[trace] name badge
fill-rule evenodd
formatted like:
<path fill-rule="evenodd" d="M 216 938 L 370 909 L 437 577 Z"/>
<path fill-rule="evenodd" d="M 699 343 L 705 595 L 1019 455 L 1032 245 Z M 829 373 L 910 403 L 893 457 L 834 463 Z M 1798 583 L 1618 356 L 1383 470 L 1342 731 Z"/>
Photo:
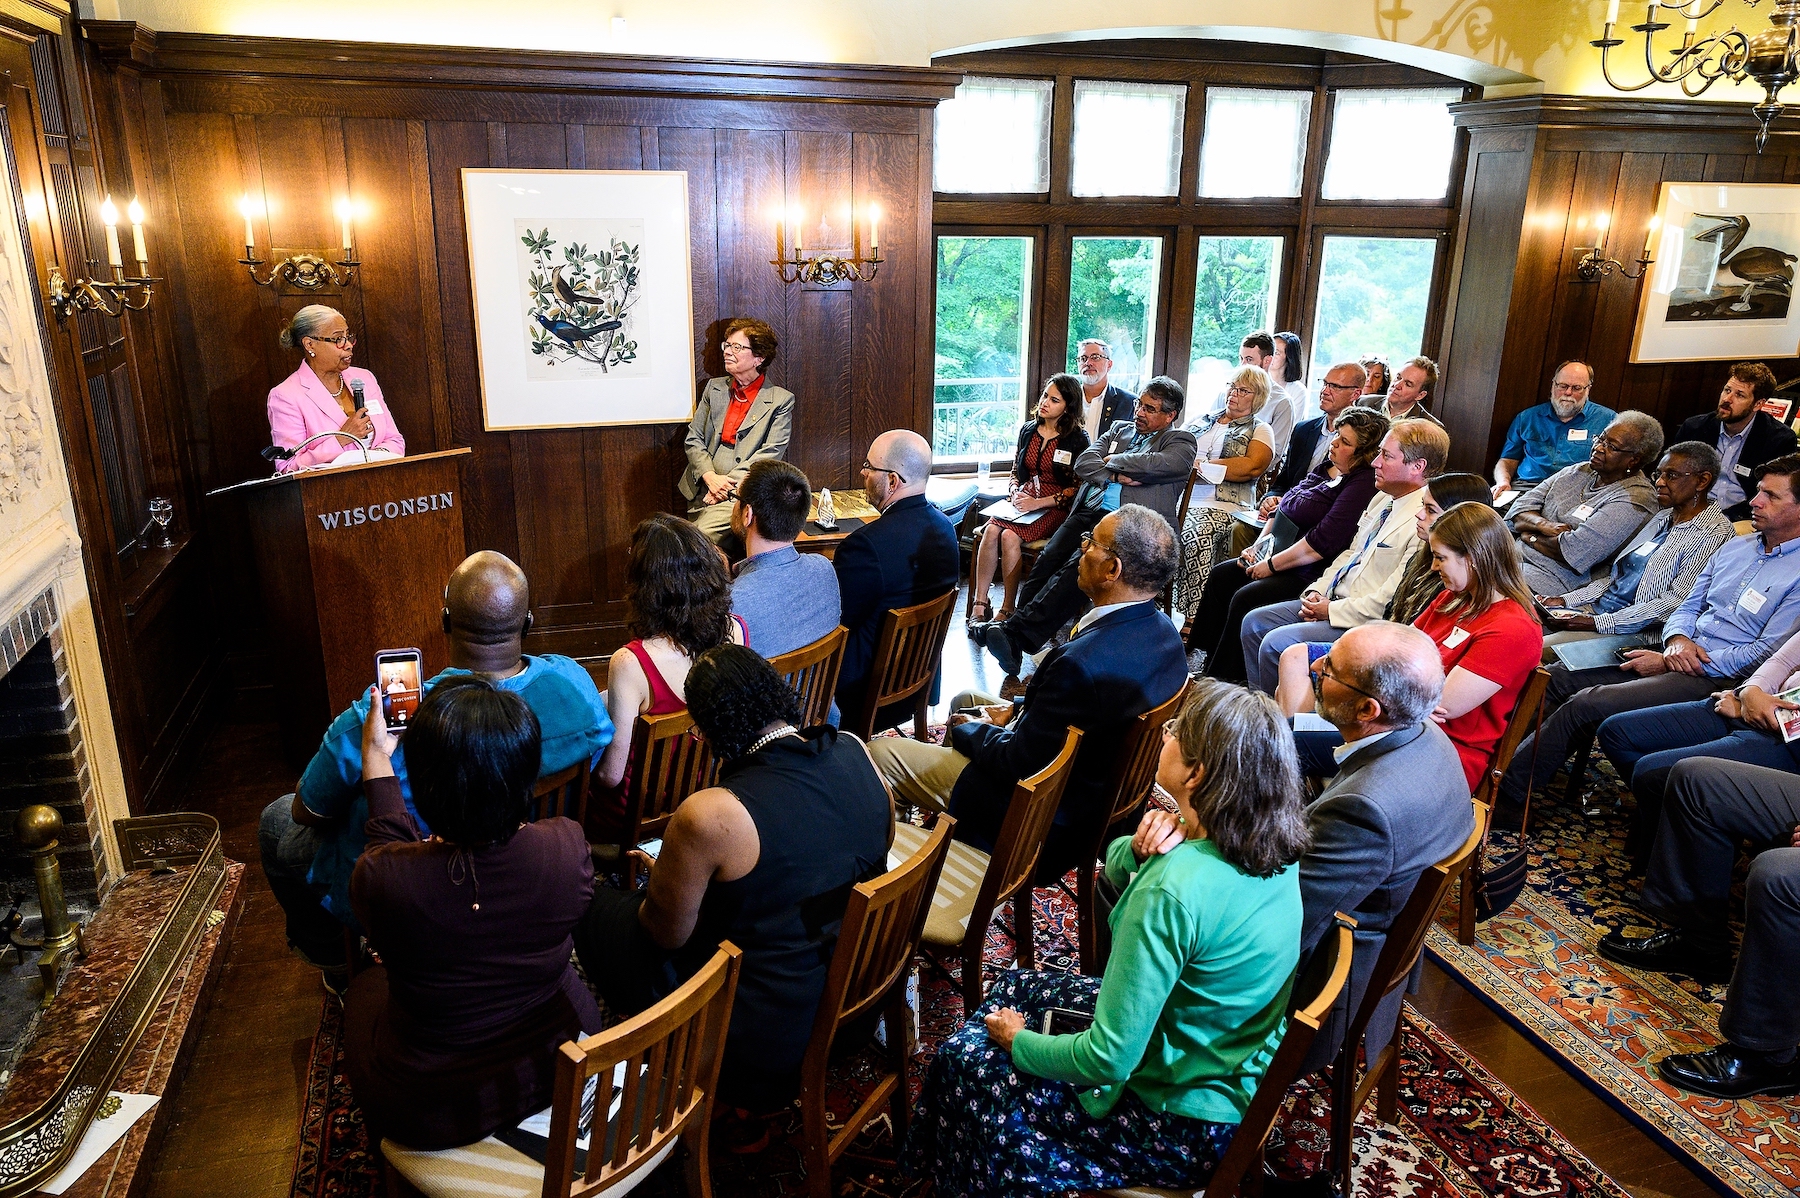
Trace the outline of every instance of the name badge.
<path fill-rule="evenodd" d="M 1566 440 L 1570 442 L 1586 441 L 1588 438 L 1588 430 L 1584 429 L 1568 429 Z"/>
<path fill-rule="evenodd" d="M 1757 591 L 1753 588 L 1746 588 L 1739 598 L 1738 606 L 1743 608 L 1751 614 L 1757 614 L 1767 601 L 1767 596 Z"/>
<path fill-rule="evenodd" d="M 1752 472 L 1749 467 L 1739 464 L 1734 467 L 1734 473 L 1742 477 L 1749 477 Z"/>
<path fill-rule="evenodd" d="M 1445 639 L 1444 643 L 1446 647 L 1455 648 L 1467 640 L 1470 634 L 1464 629 L 1460 627 L 1454 627 Z"/>
<path fill-rule="evenodd" d="M 1577 520 L 1584 520 L 1591 517 L 1594 513 L 1592 506 L 1587 504 L 1583 504 L 1572 510 L 1570 514 L 1571 518 Z"/>
<path fill-rule="evenodd" d="M 384 409 L 380 400 L 371 398 L 366 401 L 366 410 L 372 415 L 383 413 Z"/>
<path fill-rule="evenodd" d="M 1058 450 L 1053 452 L 1053 463 L 1058 464 L 1067 465 L 1072 463 L 1073 455 L 1071 451 L 1063 450 Z"/>
<path fill-rule="evenodd" d="M 1634 555 L 1641 556 L 1647 556 L 1653 553 L 1659 546 L 1659 542 L 1651 541 L 1641 545 L 1634 551 Z"/>

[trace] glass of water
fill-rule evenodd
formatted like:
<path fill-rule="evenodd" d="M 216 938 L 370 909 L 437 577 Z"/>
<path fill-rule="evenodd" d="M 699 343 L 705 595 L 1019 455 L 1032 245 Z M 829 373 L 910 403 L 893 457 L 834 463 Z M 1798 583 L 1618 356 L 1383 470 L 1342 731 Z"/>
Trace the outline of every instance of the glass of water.
<path fill-rule="evenodd" d="M 991 473 L 991 463 L 984 457 L 978 461 L 977 470 L 978 485 L 982 488 L 986 487 L 990 479 Z"/>
<path fill-rule="evenodd" d="M 168 531 L 173 519 L 173 504 L 167 498 L 156 497 L 149 500 L 148 509 L 151 520 L 156 530 L 154 538 L 151 543 L 155 548 L 169 548 L 173 546 L 173 542 Z"/>

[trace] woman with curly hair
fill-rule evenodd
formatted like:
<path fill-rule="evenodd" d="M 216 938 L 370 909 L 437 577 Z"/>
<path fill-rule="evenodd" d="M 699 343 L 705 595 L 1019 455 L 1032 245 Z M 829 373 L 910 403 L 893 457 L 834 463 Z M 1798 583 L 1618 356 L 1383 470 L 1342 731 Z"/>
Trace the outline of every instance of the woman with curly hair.
<path fill-rule="evenodd" d="M 730 577 L 720 552 L 694 524 L 660 512 L 640 522 L 633 534 L 626 579 L 627 623 L 633 639 L 610 657 L 606 705 L 617 734 L 603 756 L 595 776 L 594 831 L 599 839 L 620 830 L 631 769 L 631 731 L 637 716 L 665 714 L 685 709 L 685 680 L 696 656 L 722 643 L 749 644 L 748 629 L 731 611 Z"/>

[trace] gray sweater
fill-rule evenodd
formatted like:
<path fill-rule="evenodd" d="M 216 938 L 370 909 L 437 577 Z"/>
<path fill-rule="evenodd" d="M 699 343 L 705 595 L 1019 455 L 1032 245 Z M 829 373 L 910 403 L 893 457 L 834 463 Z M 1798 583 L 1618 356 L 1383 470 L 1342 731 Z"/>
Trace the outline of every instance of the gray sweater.
<path fill-rule="evenodd" d="M 1526 544 L 1520 544 L 1526 583 L 1538 594 L 1561 594 L 1607 575 L 1607 569 L 1618 551 L 1659 509 L 1653 485 L 1638 471 L 1615 483 L 1600 485 L 1590 464 L 1580 463 L 1557 472 L 1515 500 L 1508 515 L 1514 519 L 1522 513 L 1535 512 L 1547 520 L 1574 525 L 1571 531 L 1559 535 L 1555 540 L 1567 564 L 1560 563 Z"/>

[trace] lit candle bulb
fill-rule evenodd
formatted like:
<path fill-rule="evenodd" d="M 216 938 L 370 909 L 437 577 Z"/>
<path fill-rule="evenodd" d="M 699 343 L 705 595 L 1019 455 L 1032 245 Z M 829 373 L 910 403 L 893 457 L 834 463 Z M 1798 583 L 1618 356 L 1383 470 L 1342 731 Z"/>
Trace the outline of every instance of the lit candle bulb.
<path fill-rule="evenodd" d="M 803 235 L 804 217 L 803 210 L 795 209 L 795 254 L 797 259 L 801 256 L 803 249 Z"/>
<path fill-rule="evenodd" d="M 1644 250 L 1641 258 L 1647 261 L 1652 259 L 1655 239 L 1660 223 L 1660 217 L 1653 217 L 1649 220 Z"/>
<path fill-rule="evenodd" d="M 122 258 L 117 233 L 118 211 L 109 194 L 104 200 L 100 210 L 102 220 L 104 225 L 109 265 L 115 268 L 122 268 Z"/>
<path fill-rule="evenodd" d="M 1620 0 L 1609 0 L 1605 21 L 1606 25 L 1610 26 L 1617 23 L 1620 5 Z"/>
<path fill-rule="evenodd" d="M 879 249 L 878 223 L 880 216 L 880 205 L 872 205 L 871 210 L 870 224 L 871 247 L 872 252 Z"/>
<path fill-rule="evenodd" d="M 1595 217 L 1595 225 L 1597 237 L 1597 250 L 1603 251 L 1606 245 L 1611 216 L 1605 212 Z"/>
<path fill-rule="evenodd" d="M 351 225 L 352 207 L 349 198 L 343 198 L 336 203 L 336 213 L 341 223 L 341 244 L 346 258 L 351 257 L 352 247 Z"/>
<path fill-rule="evenodd" d="M 135 196 L 128 206 L 127 215 L 132 227 L 134 250 L 134 256 L 141 276 L 146 274 L 147 255 L 143 231 L 144 213 L 139 201 Z"/>
<path fill-rule="evenodd" d="M 785 260 L 785 237 L 786 217 L 785 208 L 777 211 L 776 225 L 777 245 L 777 261 Z"/>
<path fill-rule="evenodd" d="M 240 199 L 239 209 L 244 219 L 245 233 L 244 241 L 246 252 L 246 258 L 254 258 L 254 237 L 252 217 L 253 208 L 250 198 L 246 192 Z"/>

